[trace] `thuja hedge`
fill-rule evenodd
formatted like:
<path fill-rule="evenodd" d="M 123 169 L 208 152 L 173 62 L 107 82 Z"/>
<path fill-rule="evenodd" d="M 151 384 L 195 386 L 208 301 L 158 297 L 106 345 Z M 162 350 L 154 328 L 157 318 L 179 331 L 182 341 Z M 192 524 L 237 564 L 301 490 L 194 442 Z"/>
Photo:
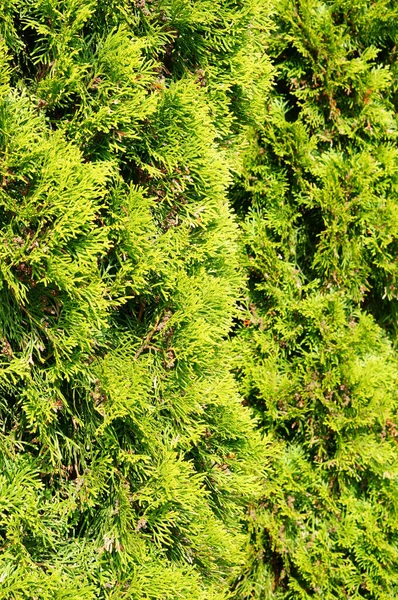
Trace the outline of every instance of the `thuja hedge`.
<path fill-rule="evenodd" d="M 226 199 L 232 173 L 240 171 L 248 126 L 260 125 L 272 68 L 263 51 L 269 16 L 260 2 L 197 1 L 13 0 L 1 3 L 0 138 L 0 327 L 1 331 L 0 404 L 0 598 L 7 600 L 178 599 L 223 599 L 245 560 L 243 524 L 247 517 L 246 506 L 261 496 L 261 484 L 267 459 L 266 445 L 253 425 L 249 408 L 242 405 L 232 373 L 232 351 L 227 341 L 244 275 L 238 261 L 237 228 Z"/>
<path fill-rule="evenodd" d="M 398 8 L 387 0 L 294 1 L 234 0 L 10 0 L 0 5 L 0 324 L 1 344 L 0 387 L 0 600 L 108 599 L 161 600 L 357 598 L 389 600 L 398 595 L 396 356 L 397 244 L 396 53 Z"/>
<path fill-rule="evenodd" d="M 236 583 L 237 598 L 325 600 L 355 598 L 389 600 L 398 596 L 398 530 L 397 321 L 398 229 L 397 72 L 396 61 L 398 9 L 396 2 L 359 0 L 311 1 L 278 0 L 268 49 L 277 73 L 263 126 L 253 130 L 244 168 L 233 189 L 233 200 L 242 224 L 249 292 L 233 344 L 236 350 L 236 374 L 242 393 L 261 421 L 262 430 L 269 436 L 274 452 L 260 502 L 251 507 L 251 563 Z"/>

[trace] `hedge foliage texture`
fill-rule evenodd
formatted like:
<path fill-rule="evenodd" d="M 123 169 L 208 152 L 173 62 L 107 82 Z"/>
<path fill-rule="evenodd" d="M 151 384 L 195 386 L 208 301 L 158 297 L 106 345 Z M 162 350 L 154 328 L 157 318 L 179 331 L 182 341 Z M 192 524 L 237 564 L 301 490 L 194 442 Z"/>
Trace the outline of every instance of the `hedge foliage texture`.
<path fill-rule="evenodd" d="M 315 1 L 280 0 L 276 5 L 268 52 L 277 71 L 263 126 L 253 130 L 244 168 L 233 191 L 234 205 L 242 223 L 249 291 L 247 302 L 242 304 L 241 328 L 233 343 L 236 348 L 236 370 L 241 392 L 261 420 L 262 429 L 270 438 L 274 452 L 261 501 L 252 507 L 251 562 L 238 584 L 238 598 L 317 600 L 347 599 L 390 600 L 398 596 L 398 535 L 397 318 L 398 236 L 397 64 L 396 57 L 398 7 L 395 2 L 357 0 Z"/>
<path fill-rule="evenodd" d="M 398 219 L 397 80 L 398 8 L 393 0 L 3 0 L 0 9 L 0 600 L 318 600 L 347 599 L 390 600 L 398 595 L 398 462 L 397 379 Z"/>

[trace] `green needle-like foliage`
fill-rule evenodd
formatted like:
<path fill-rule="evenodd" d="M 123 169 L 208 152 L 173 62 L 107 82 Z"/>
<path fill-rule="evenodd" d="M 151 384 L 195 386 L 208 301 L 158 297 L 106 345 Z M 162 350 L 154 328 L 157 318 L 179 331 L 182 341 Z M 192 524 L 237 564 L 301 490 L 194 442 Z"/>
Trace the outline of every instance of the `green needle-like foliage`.
<path fill-rule="evenodd" d="M 235 185 L 233 199 L 242 223 L 249 291 L 246 307 L 242 304 L 241 325 L 234 340 L 236 373 L 242 393 L 261 420 L 262 429 L 273 441 L 272 467 L 263 489 L 263 498 L 251 508 L 251 548 L 246 571 L 236 580 L 236 598 L 325 600 L 346 599 L 390 600 L 398 596 L 398 444 L 396 325 L 397 310 L 398 162 L 396 116 L 396 73 L 397 9 L 396 2 L 357 0 L 279 0 L 275 14 L 275 30 L 268 47 L 278 73 L 263 126 L 253 130 L 244 169 Z"/>
<path fill-rule="evenodd" d="M 267 459 L 266 444 L 254 429 L 249 409 L 242 406 L 233 375 L 231 347 L 227 341 L 242 280 L 238 259 L 237 230 L 226 199 L 232 172 L 240 171 L 249 127 L 262 122 L 272 69 L 263 49 L 270 22 L 262 1 L 144 1 L 10 0 L 0 6 L 0 336 L 0 462 L 0 598 L 6 600 L 183 599 L 224 600 L 243 563 L 245 506 L 259 498 Z"/>
<path fill-rule="evenodd" d="M 0 600 L 310 600 L 390 600 L 398 596 L 398 367 L 396 351 L 398 286 L 397 7 L 393 0 L 74 0 L 6 0 L 0 12 Z"/>

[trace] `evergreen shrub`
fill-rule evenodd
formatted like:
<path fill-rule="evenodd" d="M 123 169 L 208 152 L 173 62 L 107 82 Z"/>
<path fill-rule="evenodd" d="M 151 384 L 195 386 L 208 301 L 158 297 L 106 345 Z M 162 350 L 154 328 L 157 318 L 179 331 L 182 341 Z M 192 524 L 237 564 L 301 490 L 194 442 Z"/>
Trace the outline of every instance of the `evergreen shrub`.
<path fill-rule="evenodd" d="M 244 573 L 236 580 L 236 598 L 325 600 L 355 598 L 390 600 L 398 596 L 398 463 L 396 319 L 397 304 L 398 164 L 396 110 L 397 102 L 396 57 L 398 7 L 395 2 L 358 0 L 277 0 L 268 50 L 277 72 L 263 127 L 252 128 L 243 172 L 237 177 L 232 197 L 242 225 L 244 253 L 249 289 L 234 340 L 236 377 L 247 403 L 253 407 L 272 446 L 271 467 L 260 500 L 251 507 L 249 560 Z"/>
<path fill-rule="evenodd" d="M 243 520 L 247 519 L 246 505 L 260 495 L 267 446 L 253 427 L 249 409 L 241 404 L 232 372 L 232 352 L 227 341 L 243 276 L 238 263 L 237 230 L 226 197 L 232 174 L 240 169 L 248 127 L 262 122 L 257 110 L 270 86 L 272 69 L 262 43 L 270 22 L 261 1 L 117 0 L 9 0 L 0 6 L 0 236 L 1 423 L 0 444 L 0 598 L 6 600 L 178 599 L 224 599 L 244 560 Z"/>

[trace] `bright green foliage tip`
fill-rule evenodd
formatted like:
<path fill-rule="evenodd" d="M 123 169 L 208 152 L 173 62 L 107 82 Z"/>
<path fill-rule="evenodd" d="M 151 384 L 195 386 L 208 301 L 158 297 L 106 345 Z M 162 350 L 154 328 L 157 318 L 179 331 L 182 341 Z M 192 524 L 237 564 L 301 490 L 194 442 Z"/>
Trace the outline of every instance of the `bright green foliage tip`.
<path fill-rule="evenodd" d="M 269 20 L 261 1 L 147 1 L 11 0 L 0 5 L 0 420 L 0 596 L 1 600 L 187 599 L 227 599 L 230 581 L 237 576 L 244 559 L 242 526 L 246 504 L 259 497 L 265 445 L 254 431 L 249 411 L 241 405 L 231 370 L 231 352 L 226 342 L 242 277 L 238 264 L 237 231 L 225 197 L 232 173 L 240 168 L 247 126 L 262 123 L 264 94 L 269 90 L 271 69 L 262 44 Z"/>
<path fill-rule="evenodd" d="M 396 117 L 397 99 L 396 60 L 398 7 L 396 2 L 359 0 L 311 1 L 280 0 L 276 6 L 275 27 L 269 50 L 278 71 L 263 127 L 253 132 L 244 171 L 234 190 L 234 203 L 242 219 L 249 293 L 240 331 L 235 339 L 237 376 L 242 392 L 261 420 L 263 430 L 273 439 L 275 452 L 261 500 L 251 510 L 251 556 L 245 574 L 236 581 L 237 599 L 322 600 L 350 599 L 391 600 L 398 597 L 398 367 L 396 350 L 397 316 L 398 162 Z"/>

